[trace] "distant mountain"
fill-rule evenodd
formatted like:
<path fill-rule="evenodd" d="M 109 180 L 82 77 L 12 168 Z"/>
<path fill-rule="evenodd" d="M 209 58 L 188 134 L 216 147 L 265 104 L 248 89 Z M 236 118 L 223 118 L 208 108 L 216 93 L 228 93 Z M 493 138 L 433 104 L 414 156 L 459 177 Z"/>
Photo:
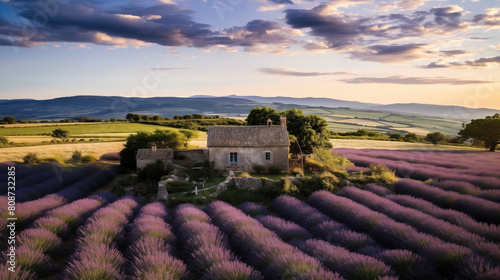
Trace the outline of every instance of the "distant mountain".
<path fill-rule="evenodd" d="M 159 115 L 167 117 L 172 117 L 175 115 L 181 115 L 197 113 L 209 114 L 211 113 L 224 114 L 247 114 L 253 107 L 261 105 L 253 101 L 241 99 L 223 97 L 211 98 L 190 98 L 164 97 L 142 98 L 131 98 L 112 96 L 108 97 L 100 96 L 73 96 L 44 100 L 13 100 L 0 103 L 0 108 L 1 116 L 13 116 L 17 119 L 32 120 L 47 120 L 80 117 L 84 116 L 94 118 L 125 118 L 127 113 L 133 113 L 155 115 Z"/>
<path fill-rule="evenodd" d="M 271 103 L 294 104 L 307 106 L 318 107 L 331 107 L 329 108 L 347 107 L 357 109 L 365 109 L 374 106 L 380 105 L 381 104 L 365 103 L 354 101 L 347 101 L 335 99 L 325 98 L 306 97 L 306 98 L 278 97 L 271 97 L 249 96 L 239 96 L 231 95 L 226 97 L 246 99 L 262 103 Z"/>
<path fill-rule="evenodd" d="M 82 117 L 101 118 L 105 119 L 114 118 L 124 118 L 127 113 L 132 113 L 154 115 L 160 115 L 166 117 L 196 113 L 205 114 L 214 114 L 238 116 L 244 116 L 249 113 L 251 109 L 257 106 L 267 106 L 279 109 L 295 107 L 302 109 L 319 107 L 328 108 L 349 108 L 353 110 L 396 112 L 411 115 L 417 115 L 438 117 L 463 121 L 467 122 L 471 119 L 484 117 L 500 111 L 489 109 L 475 109 L 456 106 L 429 105 L 423 104 L 396 104 L 386 105 L 322 98 L 261 97 L 257 96 L 238 96 L 232 95 L 223 97 L 205 96 L 195 96 L 187 98 L 169 97 L 133 98 L 114 96 L 74 96 L 43 100 L 22 99 L 14 100 L 0 100 L 0 117 L 13 116 L 17 119 L 32 120 L 46 120 Z"/>
<path fill-rule="evenodd" d="M 500 112 L 500 110 L 481 108 L 470 108 L 458 106 L 434 105 L 428 104 L 406 103 L 397 103 L 399 104 L 381 105 L 365 108 L 369 110 L 379 111 L 396 112 L 408 114 L 412 114 L 426 116 L 433 116 L 448 119 L 452 119 L 464 121 L 468 121 L 472 119 L 483 118 L 486 116 L 490 116 Z"/>
<path fill-rule="evenodd" d="M 500 110 L 489 109 L 485 108 L 470 108 L 458 106 L 439 105 L 412 103 L 401 103 L 385 105 L 370 103 L 365 103 L 354 101 L 347 101 L 325 98 L 315 98 L 311 97 L 303 98 L 281 97 L 238 96 L 232 95 L 226 97 L 247 99 L 263 103 L 270 103 L 293 104 L 305 106 L 337 108 L 342 107 L 347 107 L 353 109 L 358 109 L 374 111 L 379 111 L 394 112 L 412 115 L 429 116 L 447 119 L 452 119 L 467 122 L 473 119 L 482 118 L 493 115 L 500 112 Z"/>

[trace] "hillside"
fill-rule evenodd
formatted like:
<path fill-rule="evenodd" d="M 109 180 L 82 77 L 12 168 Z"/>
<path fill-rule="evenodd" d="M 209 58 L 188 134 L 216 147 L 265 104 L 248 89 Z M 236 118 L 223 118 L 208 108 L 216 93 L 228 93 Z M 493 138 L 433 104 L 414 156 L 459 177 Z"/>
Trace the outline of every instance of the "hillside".
<path fill-rule="evenodd" d="M 384 133 L 390 133 L 397 132 L 401 133 L 412 132 L 422 135 L 432 131 L 441 131 L 453 137 L 462 127 L 462 122 L 468 122 L 472 119 L 492 115 L 497 111 L 489 109 L 473 109 L 464 107 L 418 104 L 403 104 L 381 105 L 324 98 L 304 98 L 241 96 L 216 97 L 210 96 L 194 96 L 189 98 L 167 97 L 139 98 L 132 98 L 113 96 L 106 97 L 100 96 L 74 96 L 43 100 L 1 100 L 0 107 L 3 116 L 13 116 L 17 119 L 32 120 L 55 120 L 69 118 L 84 117 L 108 119 L 112 118 L 123 119 L 127 113 L 143 114 L 152 116 L 157 115 L 170 118 L 176 115 L 195 114 L 216 115 L 244 118 L 255 106 L 267 106 L 280 110 L 296 107 L 302 110 L 307 114 L 316 114 L 326 118 L 329 124 L 329 129 L 339 132 L 353 131 L 364 128 Z"/>

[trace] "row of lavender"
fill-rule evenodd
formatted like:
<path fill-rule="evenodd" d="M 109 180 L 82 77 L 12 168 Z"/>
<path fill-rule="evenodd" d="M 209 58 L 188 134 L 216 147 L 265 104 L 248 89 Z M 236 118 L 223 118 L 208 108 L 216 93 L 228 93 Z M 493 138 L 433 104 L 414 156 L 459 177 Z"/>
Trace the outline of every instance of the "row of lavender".
<path fill-rule="evenodd" d="M 33 185 L 26 185 L 19 183 L 32 176 L 27 176 L 17 182 L 16 189 L 20 187 L 19 191 L 15 191 L 16 204 L 15 217 L 17 218 L 16 225 L 18 229 L 22 229 L 31 223 L 35 219 L 43 214 L 43 212 L 65 204 L 85 197 L 107 184 L 117 175 L 116 170 L 104 169 L 91 165 L 77 169 L 63 174 L 59 177 L 54 171 L 49 171 L 52 177 L 40 183 L 36 183 Z M 0 235 L 6 230 L 5 226 L 7 222 L 6 218 L 9 217 L 8 204 L 8 200 L 7 196 L 0 196 Z M 29 192 L 30 200 L 22 199 L 27 197 Z M 36 199 L 31 200 L 32 197 Z"/>
<path fill-rule="evenodd" d="M 481 153 L 459 154 L 462 164 L 454 168 L 450 166 L 444 167 L 433 164 L 437 161 L 446 161 L 452 154 L 448 152 L 433 152 L 424 153 L 418 161 L 414 160 L 410 153 L 405 151 L 381 150 L 336 149 L 334 151 L 346 157 L 356 165 L 363 167 L 368 167 L 372 164 L 382 164 L 394 170 L 401 177 L 408 177 L 423 181 L 430 179 L 438 179 L 441 181 L 463 182 L 471 184 L 477 188 L 469 188 L 467 191 L 474 195 L 495 201 L 500 201 L 500 170 L 497 163 L 500 162 L 500 156 L 488 153 Z M 443 186 L 450 185 L 450 182 L 441 185 Z"/>
<path fill-rule="evenodd" d="M 497 245 L 456 227 L 451 228 L 456 232 L 449 243 L 431 234 L 441 234 L 426 227 L 424 218 L 430 221 L 432 226 L 439 227 L 436 220 L 417 211 L 411 211 L 373 193 L 353 188 L 345 188 L 339 196 L 323 191 L 314 193 L 307 201 L 310 205 L 289 196 L 278 197 L 272 204 L 272 210 L 290 221 L 274 216 L 266 209 L 254 203 L 246 203 L 237 208 L 220 201 L 209 204 L 204 212 L 192 205 L 179 205 L 170 215 L 161 203 L 151 203 L 139 209 L 139 201 L 130 197 L 124 197 L 106 206 L 112 199 L 97 198 L 79 200 L 49 211 L 20 234 L 20 270 L 15 274 L 0 275 L 0 279 L 35 279 L 56 273 L 63 279 L 162 279 L 304 279 L 392 279 L 397 276 L 403 279 L 438 279 L 442 277 L 455 277 L 467 279 L 493 279 L 499 275 Z M 353 199 L 374 208 L 379 207 L 376 212 L 352 200 Z M 63 263 L 58 267 L 48 267 L 46 263 Z M 68 256 L 69 251 L 69 261 L 60 260 L 61 256 Z M 71 240 L 72 232 L 76 232 L 77 240 Z M 65 248 L 64 243 L 72 243 L 71 248 Z M 474 239 L 471 243 L 461 237 Z"/>
<path fill-rule="evenodd" d="M 209 215 L 213 223 L 229 236 L 234 251 L 248 264 L 260 271 L 266 279 L 343 279 L 336 273 L 332 272 L 323 266 L 319 260 L 304 253 L 293 246 L 285 242 L 273 232 L 266 228 L 259 222 L 255 219 L 247 215 L 240 210 L 224 202 L 217 201 L 211 203 L 205 208 L 205 212 Z"/>
<path fill-rule="evenodd" d="M 362 155 L 375 158 L 403 161 L 415 164 L 424 164 L 451 169 L 457 169 L 466 174 L 482 176 L 490 176 L 500 178 L 500 172 L 497 167 L 500 158 L 499 154 L 483 151 L 478 152 L 474 151 L 461 151 L 407 150 L 394 150 L 372 149 L 345 149 L 341 148 L 334 151 L 342 155 L 353 154 L 358 154 L 362 150 Z"/>
<path fill-rule="evenodd" d="M 359 190 L 352 188 L 348 188 L 340 194 L 351 197 L 349 198 L 335 195 L 325 191 L 321 191 L 314 193 L 308 198 L 307 203 L 323 212 L 354 230 L 368 234 L 373 239 L 388 249 L 401 249 L 411 251 L 428 260 L 435 265 L 439 273 L 446 278 L 469 279 L 498 279 L 500 275 L 498 244 L 490 243 L 472 235 L 476 239 L 470 242 L 464 240 L 460 234 L 455 234 L 451 239 L 439 231 L 440 229 L 449 230 L 452 225 L 434 223 L 438 228 L 432 230 L 424 224 L 427 220 L 432 222 L 432 217 L 424 217 L 416 209 L 410 216 L 406 218 L 386 208 L 391 203 L 385 202 L 381 207 L 371 202 L 375 197 L 361 193 L 366 196 L 359 195 Z M 388 216 L 367 207 L 350 199 L 352 197 L 372 207 L 396 217 L 400 222 L 395 220 Z M 440 234 L 443 239 L 419 230 Z M 461 233 L 470 236 L 471 234 L 461 229 Z M 494 248 L 486 248 L 485 244 L 492 244 Z M 452 241 L 457 241 L 468 246 L 460 245 Z M 417 221 L 418 216 L 426 220 Z M 418 229 L 414 227 L 408 224 L 418 225 Z M 411 211 L 405 211 L 407 215 Z"/>
<path fill-rule="evenodd" d="M 66 255 L 72 249 L 64 244 L 71 241 L 73 234 L 77 229 L 91 214 L 99 208 L 116 199 L 113 195 L 107 194 L 101 194 L 78 200 L 71 203 L 53 209 L 48 211 L 37 219 L 26 229 L 20 232 L 17 238 L 16 251 L 16 262 L 17 266 L 15 273 L 9 272 L 5 266 L 6 262 L 3 262 L 0 268 L 0 279 L 38 279 L 52 274 L 61 269 L 60 262 L 54 261 Z M 4 259 L 7 255 L 7 252 L 1 252 Z"/>
<path fill-rule="evenodd" d="M 218 227 L 210 223 L 211 220 L 206 213 L 197 208 L 193 205 L 187 204 L 181 204 L 173 211 L 173 224 L 179 237 L 179 249 L 180 253 L 184 258 L 193 277 L 197 279 L 249 279 L 258 280 L 263 279 L 262 275 L 257 271 L 248 265 L 239 260 L 236 255 L 232 252 L 227 235 L 222 232 Z"/>

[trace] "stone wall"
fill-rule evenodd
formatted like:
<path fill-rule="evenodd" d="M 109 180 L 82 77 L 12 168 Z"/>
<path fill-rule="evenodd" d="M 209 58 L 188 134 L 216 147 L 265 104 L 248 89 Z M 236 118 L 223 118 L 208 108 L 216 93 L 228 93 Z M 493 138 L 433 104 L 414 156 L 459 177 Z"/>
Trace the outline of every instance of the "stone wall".
<path fill-rule="evenodd" d="M 285 146 L 281 147 L 210 147 L 209 160 L 215 162 L 215 168 L 221 170 L 228 170 L 252 172 L 252 167 L 255 165 L 260 165 L 265 167 L 274 166 L 280 167 L 283 172 L 288 172 L 289 161 L 288 160 L 289 148 Z M 229 160 L 229 153 L 234 152 L 238 153 L 238 164 L 233 166 L 230 165 Z M 271 152 L 271 160 L 266 160 L 264 156 L 264 152 Z"/>

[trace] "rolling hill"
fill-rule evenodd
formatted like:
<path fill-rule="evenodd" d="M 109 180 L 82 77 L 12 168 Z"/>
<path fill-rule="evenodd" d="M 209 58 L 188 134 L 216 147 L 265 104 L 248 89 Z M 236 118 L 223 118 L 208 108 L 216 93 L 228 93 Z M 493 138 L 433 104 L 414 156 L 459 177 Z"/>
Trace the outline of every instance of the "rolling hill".
<path fill-rule="evenodd" d="M 364 128 L 384 133 L 404 132 L 414 132 L 422 135 L 432 131 L 441 131 L 449 135 L 455 135 L 462 127 L 463 123 L 475 118 L 481 118 L 499 112 L 491 109 L 475 109 L 456 106 L 448 106 L 421 104 L 399 104 L 383 105 L 323 98 L 260 97 L 256 96 L 237 96 L 233 95 L 224 97 L 204 96 L 195 96 L 187 98 L 170 97 L 132 98 L 113 96 L 74 96 L 43 100 L 0 100 L 0 117 L 13 116 L 17 119 L 30 120 L 55 120 L 80 117 L 100 118 L 105 119 L 114 118 L 123 119 L 127 113 L 133 113 L 151 115 L 159 115 L 170 118 L 176 115 L 181 115 L 198 113 L 207 115 L 216 114 L 227 117 L 245 117 L 251 109 L 257 106 L 268 106 L 278 110 L 282 110 L 295 107 L 302 110 L 307 114 L 317 114 L 327 119 L 330 129 L 338 132 L 353 131 Z"/>

